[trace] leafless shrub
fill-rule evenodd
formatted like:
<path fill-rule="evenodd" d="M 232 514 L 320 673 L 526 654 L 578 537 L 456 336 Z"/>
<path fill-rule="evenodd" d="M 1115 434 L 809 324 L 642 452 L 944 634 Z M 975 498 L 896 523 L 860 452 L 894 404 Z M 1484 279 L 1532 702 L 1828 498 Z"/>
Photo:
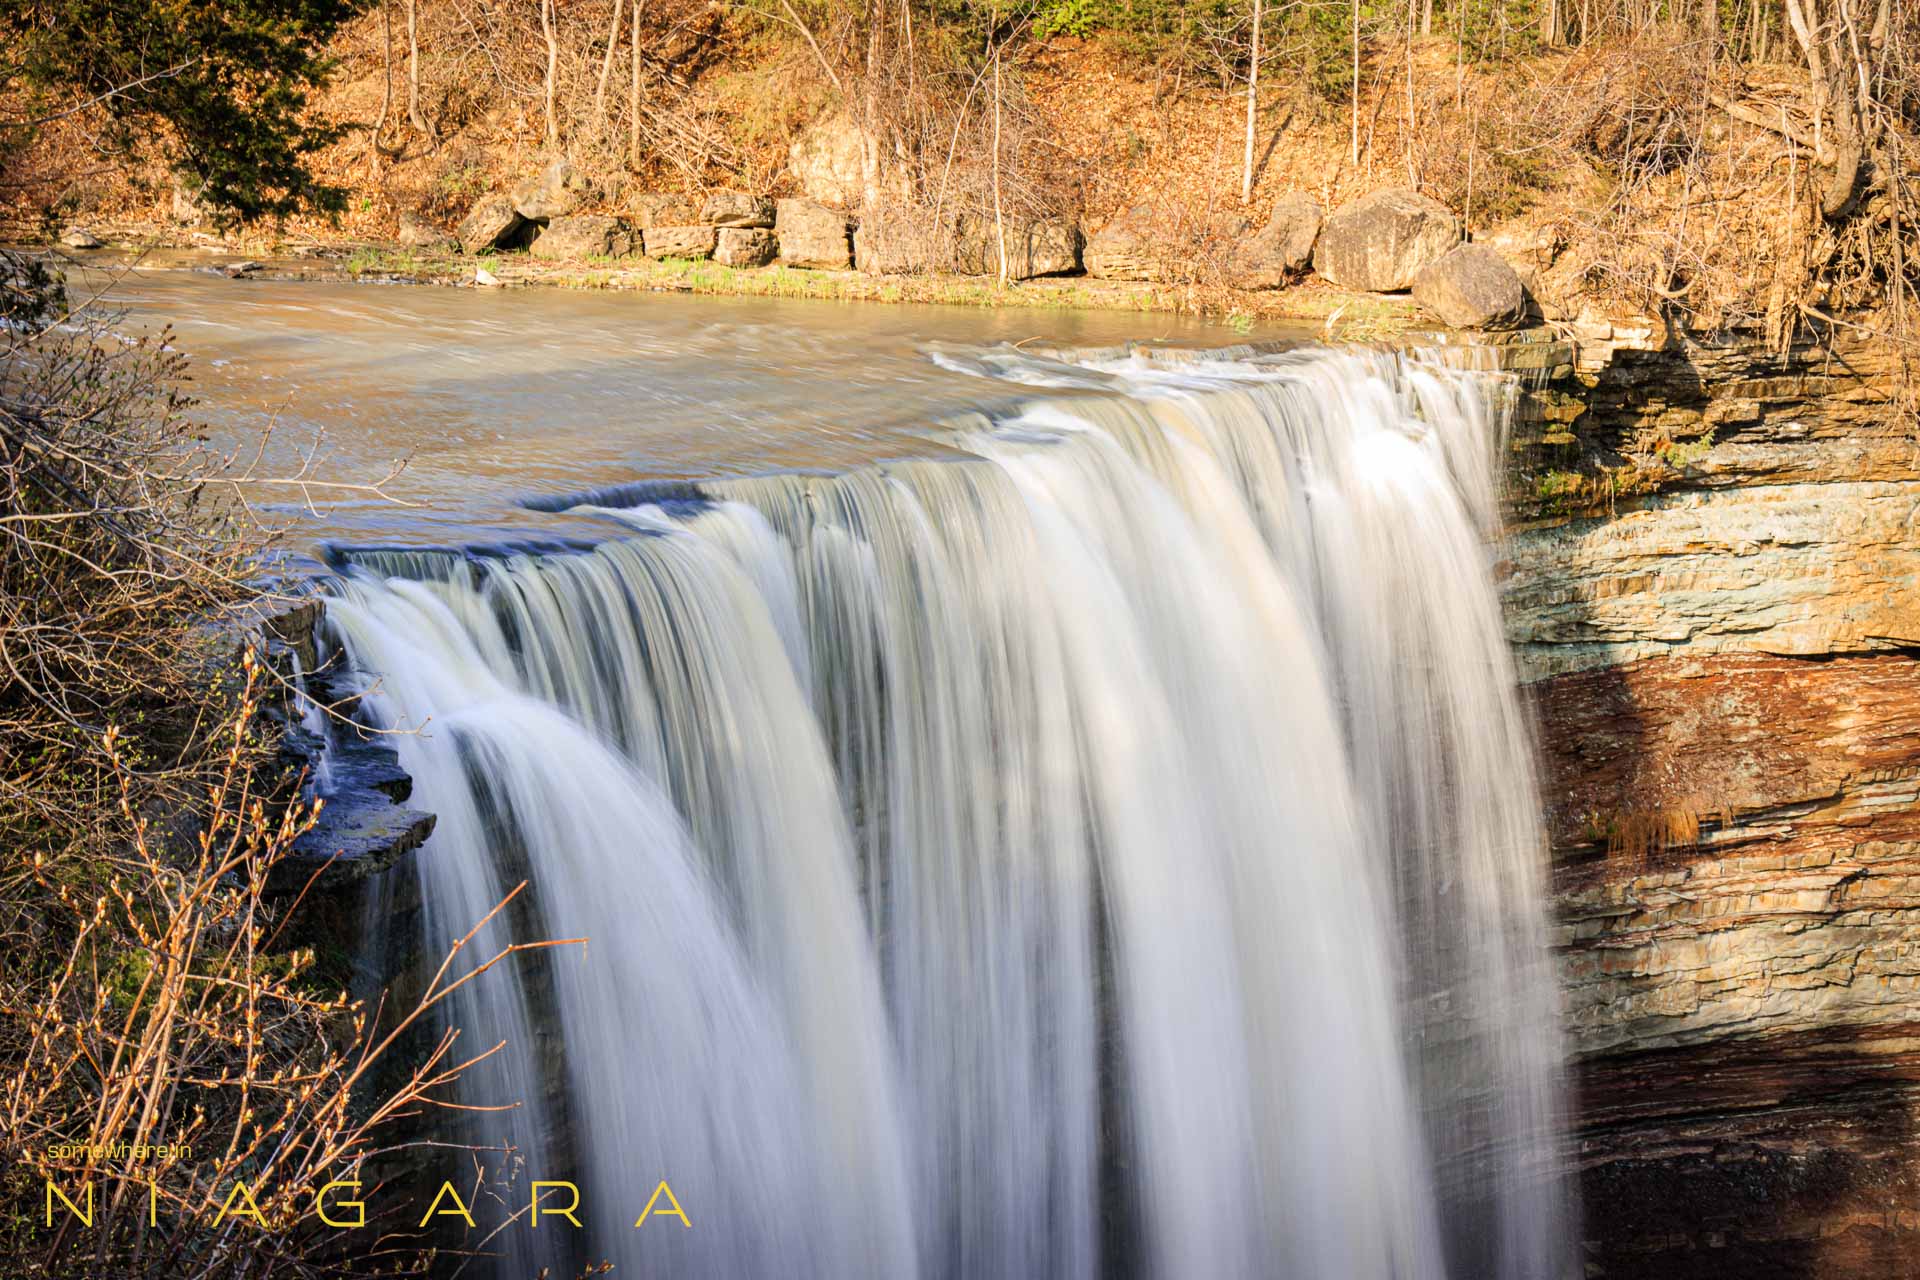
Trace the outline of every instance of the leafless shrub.
<path fill-rule="evenodd" d="M 164 339 L 126 339 L 110 316 L 61 293 L 31 262 L 5 256 L 16 289 L 0 354 L 0 1199 L 19 1209 L 0 1223 L 0 1254 L 36 1275 L 89 1277 L 314 1275 L 409 1266 L 419 1244 L 373 1231 L 361 1239 L 327 1229 L 309 1210 L 322 1183 L 352 1177 L 380 1129 L 401 1112 L 430 1105 L 464 1067 L 448 1034 L 384 1100 L 369 1087 L 369 1072 L 396 1036 L 318 977 L 312 953 L 289 945 L 283 932 L 296 905 L 268 896 L 266 879 L 314 817 L 273 759 L 274 736 L 258 715 L 265 675 L 250 646 L 239 654 L 211 628 L 221 611 L 257 598 L 247 576 L 262 539 L 235 487 L 277 482 L 205 448 L 173 387 L 182 365 Z M 459 947 L 399 1028 L 420 1021 L 444 995 L 488 966 L 448 977 Z M 48 1181 L 93 1219 L 82 1223 L 51 1202 Z M 276 479 L 309 493 L 328 487 L 303 474 Z"/>

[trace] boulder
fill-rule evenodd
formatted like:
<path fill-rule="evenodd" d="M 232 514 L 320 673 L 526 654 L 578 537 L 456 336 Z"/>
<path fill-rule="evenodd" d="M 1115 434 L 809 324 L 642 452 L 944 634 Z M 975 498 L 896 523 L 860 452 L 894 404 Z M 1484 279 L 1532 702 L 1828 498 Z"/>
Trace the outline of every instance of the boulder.
<path fill-rule="evenodd" d="M 527 221 L 516 209 L 511 198 L 505 195 L 495 194 L 480 198 L 457 228 L 456 235 L 462 249 L 469 254 L 481 253 L 509 242 L 522 233 Z"/>
<path fill-rule="evenodd" d="M 1088 274 L 1105 279 L 1147 281 L 1161 279 L 1171 257 L 1159 232 L 1157 214 L 1151 205 L 1141 204 L 1124 211 L 1087 242 L 1083 255 Z"/>
<path fill-rule="evenodd" d="M 580 259 L 592 257 L 627 257 L 633 250 L 632 236 L 619 219 L 604 215 L 568 215 L 554 218 L 532 243 L 531 256 L 548 259 Z"/>
<path fill-rule="evenodd" d="M 1377 292 L 1395 292 L 1409 289 L 1421 270 L 1447 253 L 1462 240 L 1461 222 L 1444 206 L 1407 188 L 1385 188 L 1342 206 L 1327 219 L 1314 250 L 1313 266 L 1321 276 L 1340 287 Z"/>
<path fill-rule="evenodd" d="M 1077 224 L 1072 219 L 1052 218 L 1021 223 L 1007 222 L 1005 229 L 1008 277 L 1014 280 L 1078 272 L 1082 237 Z M 999 230 L 994 218 L 969 216 L 961 221 L 958 252 L 961 269 L 969 274 L 998 276 L 1000 251 Z"/>
<path fill-rule="evenodd" d="M 399 221 L 397 242 L 404 247 L 436 251 L 458 250 L 458 243 L 454 237 L 411 215 L 402 215 Z"/>
<path fill-rule="evenodd" d="M 773 259 L 777 250 L 774 232 L 765 228 L 751 227 L 723 227 L 718 230 L 714 259 L 725 265 L 739 267 L 757 267 L 765 265 Z"/>
<path fill-rule="evenodd" d="M 539 174 L 524 179 L 510 191 L 511 206 L 522 217 L 530 221 L 542 222 L 571 213 L 580 204 L 586 193 L 587 184 L 568 161 L 556 158 Z"/>
<path fill-rule="evenodd" d="M 775 221 L 775 208 L 773 200 L 736 191 L 717 191 L 706 197 L 698 217 L 694 221 L 719 227 L 752 228 L 772 228 Z"/>
<path fill-rule="evenodd" d="M 1477 244 L 1461 244 L 1421 270 L 1413 284 L 1414 299 L 1448 325 L 1457 328 L 1510 328 L 1524 321 L 1527 311 L 1526 291 L 1520 277 L 1496 250 Z"/>
<path fill-rule="evenodd" d="M 813 269 L 846 270 L 852 263 L 847 217 L 811 199 L 785 198 L 778 201 L 775 226 L 780 256 L 787 265 Z"/>
<path fill-rule="evenodd" d="M 59 240 L 64 247 L 81 250 L 89 250 L 101 248 L 103 243 L 87 229 L 77 226 L 66 228 Z"/>
<path fill-rule="evenodd" d="M 864 204 L 866 135 L 845 114 L 836 113 L 815 121 L 800 133 L 789 149 L 788 167 L 803 194 L 812 200 L 823 204 L 850 208 Z"/>
<path fill-rule="evenodd" d="M 1308 269 L 1323 220 L 1322 208 L 1310 197 L 1297 193 L 1280 197 L 1266 225 L 1258 230 L 1244 229 L 1234 238 L 1226 258 L 1233 285 L 1247 289 L 1271 289 L 1285 286 Z"/>
<path fill-rule="evenodd" d="M 677 193 L 648 192 L 636 195 L 627 202 L 625 220 L 634 230 L 643 231 L 657 227 L 694 225 L 701 221 L 699 206 L 687 196 Z"/>
<path fill-rule="evenodd" d="M 642 234 L 645 255 L 655 258 L 680 258 L 703 259 L 711 256 L 716 244 L 716 228 L 709 225 L 649 227 Z"/>
<path fill-rule="evenodd" d="M 484 267 L 476 267 L 473 282 L 477 287 L 502 287 L 503 281 Z"/>

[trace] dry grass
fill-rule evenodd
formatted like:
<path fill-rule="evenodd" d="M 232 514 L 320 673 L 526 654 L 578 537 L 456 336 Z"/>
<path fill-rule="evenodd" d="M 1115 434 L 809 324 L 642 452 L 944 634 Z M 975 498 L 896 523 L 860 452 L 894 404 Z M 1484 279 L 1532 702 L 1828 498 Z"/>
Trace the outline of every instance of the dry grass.
<path fill-rule="evenodd" d="M 1712 822 L 1724 829 L 1732 825 L 1732 815 L 1726 807 L 1695 798 L 1670 807 L 1623 812 L 1614 816 L 1606 825 L 1607 855 L 1609 859 L 1633 868 L 1645 868 L 1671 854 L 1685 852 L 1699 846 L 1705 823 Z"/>

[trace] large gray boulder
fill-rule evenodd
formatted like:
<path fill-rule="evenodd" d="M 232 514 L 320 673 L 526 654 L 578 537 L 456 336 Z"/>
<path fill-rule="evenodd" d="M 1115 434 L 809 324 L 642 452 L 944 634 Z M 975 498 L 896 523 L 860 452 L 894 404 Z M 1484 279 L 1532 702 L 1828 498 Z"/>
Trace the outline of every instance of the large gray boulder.
<path fill-rule="evenodd" d="M 1462 241 L 1461 223 L 1446 206 L 1406 188 L 1384 188 L 1341 207 L 1327 219 L 1314 250 L 1313 267 L 1325 280 L 1345 288 L 1375 292 L 1397 292 L 1409 289 L 1420 271 Z"/>
<path fill-rule="evenodd" d="M 583 200 L 587 191 L 587 183 L 565 159 L 555 159 L 538 174 L 525 178 L 510 191 L 513 208 L 528 221 L 543 222 L 572 213 Z"/>
<path fill-rule="evenodd" d="M 766 265 L 774 258 L 777 248 L 774 232 L 768 229 L 755 227 L 723 227 L 718 230 L 714 259 L 725 265 L 737 267 L 757 267 Z"/>
<path fill-rule="evenodd" d="M 64 231 L 60 238 L 60 243 L 65 247 L 81 250 L 91 250 L 101 248 L 103 243 L 85 227 L 71 226 Z"/>
<path fill-rule="evenodd" d="M 640 231 L 658 227 L 695 225 L 701 222 L 699 205 L 687 196 L 677 193 L 647 192 L 633 196 L 627 202 L 625 220 L 630 227 Z"/>
<path fill-rule="evenodd" d="M 530 251 L 532 256 L 546 259 L 575 260 L 596 257 L 627 257 L 633 252 L 633 237 L 619 219 L 604 215 L 568 215 L 554 218 L 533 242 Z"/>
<path fill-rule="evenodd" d="M 516 209 L 511 198 L 507 195 L 495 194 L 480 198 L 455 231 L 461 247 L 467 254 L 477 254 L 500 246 L 511 241 L 523 231 L 527 221 Z"/>
<path fill-rule="evenodd" d="M 736 191 L 717 191 L 710 194 L 704 202 L 696 222 L 722 227 L 755 228 L 772 228 L 775 221 L 775 209 L 773 200 Z"/>
<path fill-rule="evenodd" d="M 1523 281 L 1495 249 L 1475 244 L 1462 244 L 1422 269 L 1414 281 L 1413 294 L 1416 301 L 1452 328 L 1498 328 L 1519 325 L 1527 316 L 1527 301 Z"/>
<path fill-rule="evenodd" d="M 783 198 L 777 202 L 775 228 L 781 260 L 790 266 L 828 270 L 846 270 L 852 263 L 847 216 L 811 199 Z"/>
<path fill-rule="evenodd" d="M 1008 221 L 1004 227 L 1008 277 L 1014 280 L 1078 272 L 1082 239 L 1078 225 L 1071 219 L 1049 218 L 1026 222 Z M 967 217 L 961 221 L 958 244 L 958 256 L 962 272 L 978 275 L 998 275 L 1000 270 L 1000 225 L 991 217 Z"/>
<path fill-rule="evenodd" d="M 717 229 L 710 225 L 651 227 L 642 231 L 645 255 L 656 258 L 706 259 L 711 256 L 716 245 Z"/>
<path fill-rule="evenodd" d="M 1233 286 L 1246 289 L 1271 289 L 1283 287 L 1304 273 L 1311 264 L 1313 249 L 1323 223 L 1323 213 L 1319 204 L 1307 195 L 1296 193 L 1279 198 L 1265 227 L 1243 231 L 1230 247 L 1227 260 Z"/>
<path fill-rule="evenodd" d="M 1116 280 L 1147 281 L 1161 279 L 1171 258 L 1162 235 L 1156 210 L 1151 205 L 1141 204 L 1124 211 L 1093 236 L 1085 245 L 1083 257 L 1088 273 L 1098 278 Z"/>

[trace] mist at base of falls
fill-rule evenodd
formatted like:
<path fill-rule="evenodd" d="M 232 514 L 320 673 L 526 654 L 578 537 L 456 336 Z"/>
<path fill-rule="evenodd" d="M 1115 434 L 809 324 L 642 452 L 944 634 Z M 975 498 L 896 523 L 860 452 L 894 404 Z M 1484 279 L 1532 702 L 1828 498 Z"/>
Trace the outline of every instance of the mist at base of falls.
<path fill-rule="evenodd" d="M 827 475 L 716 481 L 665 505 L 596 507 L 623 531 L 583 554 L 492 557 L 427 552 L 354 554 L 327 605 L 331 628 L 368 687 L 363 707 L 394 739 L 437 830 L 419 857 L 425 953 L 437 956 L 523 878 L 529 890 L 472 945 L 480 955 L 534 936 L 589 939 L 463 987 L 448 1015 L 470 1042 L 507 1044 L 465 1082 L 470 1102 L 523 1101 L 513 1112 L 471 1112 L 465 1137 L 518 1150 L 525 1177 L 579 1182 L 585 1230 L 504 1231 L 501 1276 L 601 1261 L 675 1276 L 1533 1278 L 1572 1274 L 1575 1209 L 1560 1152 L 1563 1068 L 1543 926 L 1543 847 L 1529 742 L 1490 580 L 1502 390 L 1493 378 L 1413 357 L 1316 352 L 1237 360 L 1075 365 L 996 354 L 979 371 L 1084 391 L 953 426 L 962 460 L 907 460 Z M 663 1178 L 693 1224 L 632 1225 Z"/>

